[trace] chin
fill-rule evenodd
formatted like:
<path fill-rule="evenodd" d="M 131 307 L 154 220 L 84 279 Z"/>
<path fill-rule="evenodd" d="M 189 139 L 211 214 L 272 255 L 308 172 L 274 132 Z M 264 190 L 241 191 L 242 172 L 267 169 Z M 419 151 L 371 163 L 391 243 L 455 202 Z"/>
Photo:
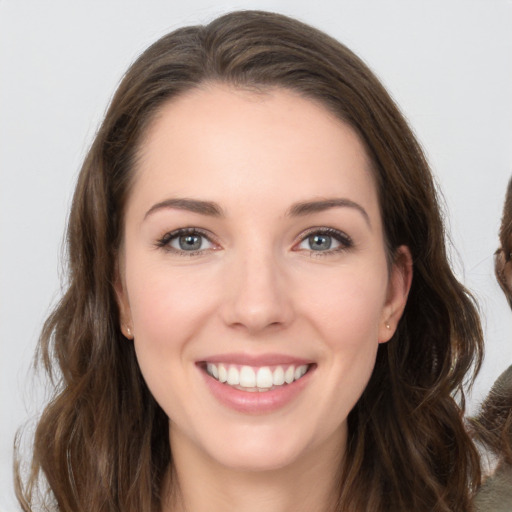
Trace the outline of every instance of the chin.
<path fill-rule="evenodd" d="M 279 448 L 274 444 L 263 446 L 257 446 L 252 444 L 249 446 L 233 446 L 228 450 L 224 450 L 220 453 L 214 455 L 216 460 L 223 466 L 232 470 L 247 472 L 259 472 L 276 471 L 284 469 L 293 465 L 298 460 L 301 450 L 297 449 L 287 449 Z"/>
<path fill-rule="evenodd" d="M 303 463 L 309 459 L 308 454 L 313 454 L 316 448 L 315 437 L 307 428 L 296 428 L 292 431 L 288 428 L 278 428 L 274 425 L 242 428 L 225 430 L 221 440 L 218 435 L 203 446 L 204 450 L 209 453 L 209 456 L 223 466 L 232 470 L 252 472 L 275 471 L 291 467 L 299 463 Z"/>

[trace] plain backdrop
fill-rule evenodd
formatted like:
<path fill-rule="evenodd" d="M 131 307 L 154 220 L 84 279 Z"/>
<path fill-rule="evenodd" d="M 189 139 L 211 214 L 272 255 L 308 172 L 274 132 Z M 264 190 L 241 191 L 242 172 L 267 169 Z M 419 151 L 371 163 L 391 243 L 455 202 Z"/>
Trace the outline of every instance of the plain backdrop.
<path fill-rule="evenodd" d="M 36 341 L 45 317 L 61 293 L 62 243 L 69 204 L 78 169 L 113 92 L 125 69 L 144 48 L 167 32 L 182 25 L 204 23 L 229 10 L 247 8 L 271 10 L 294 16 L 332 34 L 358 53 L 380 77 L 402 109 L 424 147 L 445 198 L 447 221 L 453 244 L 451 254 L 458 277 L 475 293 L 483 314 L 487 344 L 485 363 L 470 401 L 472 411 L 494 380 L 512 361 L 512 315 L 493 275 L 493 260 L 503 200 L 512 165 L 512 2 L 508 0 L 427 0 L 289 1 L 129 0 L 44 1 L 0 0 L 0 512 L 17 510 L 13 497 L 11 472 L 13 435 L 18 427 L 36 415 L 44 395 L 44 378 L 33 379 L 31 367 Z"/>

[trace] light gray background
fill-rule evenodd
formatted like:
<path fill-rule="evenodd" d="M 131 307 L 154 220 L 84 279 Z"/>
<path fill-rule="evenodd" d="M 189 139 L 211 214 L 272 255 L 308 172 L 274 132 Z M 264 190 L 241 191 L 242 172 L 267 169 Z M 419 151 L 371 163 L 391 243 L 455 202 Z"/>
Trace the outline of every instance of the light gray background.
<path fill-rule="evenodd" d="M 410 121 L 426 151 L 445 196 L 452 239 L 454 265 L 459 276 L 476 295 L 483 311 L 488 353 L 471 401 L 471 407 L 481 399 L 499 373 L 512 363 L 512 316 L 493 276 L 493 259 L 506 184 L 512 172 L 512 4 L 511 0 L 431 0 L 287 1 L 129 0 L 45 1 L 0 0 L 0 512 L 15 510 L 11 480 L 12 439 L 16 428 L 39 410 L 43 384 L 30 376 L 30 365 L 38 334 L 50 307 L 60 295 L 60 256 L 66 217 L 77 171 L 115 87 L 130 62 L 150 43 L 177 26 L 206 22 L 222 13 L 237 8 L 260 8 L 293 15 L 330 33 L 361 55 L 382 79 Z"/>

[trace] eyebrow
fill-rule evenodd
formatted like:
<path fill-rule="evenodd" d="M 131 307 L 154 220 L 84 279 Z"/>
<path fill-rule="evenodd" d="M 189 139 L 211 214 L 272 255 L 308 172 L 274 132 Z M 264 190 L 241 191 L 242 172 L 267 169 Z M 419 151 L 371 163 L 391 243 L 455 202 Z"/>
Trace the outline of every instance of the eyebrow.
<path fill-rule="evenodd" d="M 159 210 L 164 209 L 176 209 L 188 211 L 208 216 L 221 217 L 224 215 L 221 207 L 216 203 L 210 201 L 206 201 L 186 198 L 170 198 L 156 204 L 151 207 L 146 213 L 144 219 Z"/>
<path fill-rule="evenodd" d="M 355 209 L 360 212 L 368 225 L 371 229 L 371 224 L 369 216 L 365 209 L 357 203 L 351 200 L 344 198 L 333 198 L 329 199 L 299 202 L 292 205 L 287 212 L 287 216 L 295 217 L 308 215 L 325 211 L 332 208 L 346 207 Z M 223 217 L 224 213 L 221 207 L 215 202 L 185 198 L 170 198 L 153 205 L 146 213 L 144 219 L 156 212 L 163 209 L 177 209 L 214 217 Z"/>
<path fill-rule="evenodd" d="M 291 206 L 287 213 L 290 216 L 303 216 L 325 211 L 332 208 L 345 207 L 356 209 L 361 214 L 368 225 L 371 229 L 371 223 L 370 218 L 366 210 L 359 204 L 351 200 L 344 198 L 333 198 L 329 199 L 301 202 L 295 204 Z"/>

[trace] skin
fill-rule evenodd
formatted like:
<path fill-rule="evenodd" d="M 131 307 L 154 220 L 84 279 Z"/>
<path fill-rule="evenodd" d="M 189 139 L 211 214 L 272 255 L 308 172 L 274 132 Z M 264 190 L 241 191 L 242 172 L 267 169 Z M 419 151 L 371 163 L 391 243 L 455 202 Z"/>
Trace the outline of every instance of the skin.
<path fill-rule="evenodd" d="M 365 150 L 352 129 L 331 115 L 323 106 L 285 90 L 275 89 L 257 93 L 210 83 L 166 104 L 153 122 L 142 145 L 137 172 L 127 206 L 117 288 L 123 333 L 134 340 L 138 361 L 149 388 L 170 419 L 170 442 L 179 488 L 167 502 L 167 509 L 203 511 L 231 510 L 250 511 L 326 510 L 336 497 L 337 473 L 345 448 L 348 414 L 365 388 L 373 369 L 378 345 L 391 339 L 405 305 L 411 279 L 411 257 L 406 247 L 398 248 L 394 265 L 388 264 L 376 189 Z M 198 362 L 213 356 L 233 352 L 252 355 L 285 354 L 315 363 L 304 388 L 287 404 L 271 412 L 250 414 L 230 409 L 212 396 Z M 180 249 L 179 238 L 165 235 L 183 227 L 200 229 L 205 235 L 201 249 L 191 253 Z M 311 229 L 318 234 L 320 228 L 335 229 L 340 240 L 320 232 L 332 242 L 329 250 L 314 251 L 311 247 Z M 222 213 L 189 211 L 183 203 L 164 203 L 179 198 L 213 202 Z M 293 205 L 336 198 L 350 203 L 297 214 Z"/>
<path fill-rule="evenodd" d="M 508 185 L 501 223 L 500 234 L 500 239 L 501 247 L 495 252 L 495 271 L 498 282 L 506 296 L 510 306 L 512 307 L 512 220 L 512 180 Z"/>

